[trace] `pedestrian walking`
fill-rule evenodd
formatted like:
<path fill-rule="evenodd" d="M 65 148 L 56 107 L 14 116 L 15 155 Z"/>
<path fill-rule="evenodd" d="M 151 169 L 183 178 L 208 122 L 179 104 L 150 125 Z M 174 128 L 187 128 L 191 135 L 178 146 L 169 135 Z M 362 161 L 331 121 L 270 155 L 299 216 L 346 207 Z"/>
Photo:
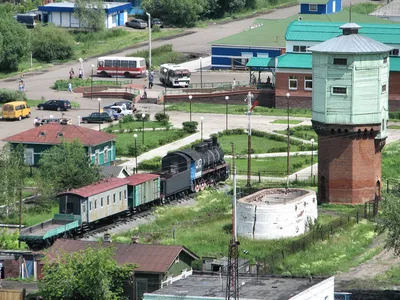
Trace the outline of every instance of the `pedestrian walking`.
<path fill-rule="evenodd" d="M 233 91 L 236 85 L 236 81 L 234 77 L 233 80 L 232 87 L 232 91 Z"/>
<path fill-rule="evenodd" d="M 83 77 L 83 73 L 82 69 L 79 69 L 79 79 L 82 79 Z"/>
<path fill-rule="evenodd" d="M 148 87 L 144 86 L 144 90 L 143 99 L 147 99 L 147 88 Z"/>
<path fill-rule="evenodd" d="M 72 84 L 70 81 L 68 84 L 68 92 L 71 92 L 72 94 Z"/>
<path fill-rule="evenodd" d="M 153 85 L 154 75 L 150 74 L 149 81 L 149 89 L 152 89 Z"/>
<path fill-rule="evenodd" d="M 72 67 L 71 70 L 69 72 L 69 79 L 71 80 L 74 76 L 74 71 Z"/>

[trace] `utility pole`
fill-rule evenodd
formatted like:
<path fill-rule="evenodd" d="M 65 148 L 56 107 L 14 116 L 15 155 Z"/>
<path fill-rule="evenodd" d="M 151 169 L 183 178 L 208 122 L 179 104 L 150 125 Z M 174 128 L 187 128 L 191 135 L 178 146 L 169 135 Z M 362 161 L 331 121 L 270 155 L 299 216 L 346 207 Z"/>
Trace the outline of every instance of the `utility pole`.
<path fill-rule="evenodd" d="M 290 115 L 289 110 L 290 106 L 289 103 L 290 93 L 288 93 L 286 94 L 287 98 L 287 170 L 286 189 L 290 188 L 289 187 L 290 182 L 289 178 L 290 174 L 290 118 L 289 120 Z"/>
<path fill-rule="evenodd" d="M 233 188 L 232 207 L 232 237 L 233 241 L 237 241 L 237 228 L 236 221 L 237 223 L 236 212 L 236 204 L 237 198 L 236 189 L 236 164 L 235 153 L 234 144 L 232 143 L 232 163 L 233 183 Z"/>
<path fill-rule="evenodd" d="M 247 100 L 248 110 L 247 115 L 248 113 L 248 161 L 247 180 L 247 185 L 245 186 L 250 187 L 251 185 L 251 149 L 252 145 L 251 136 L 251 120 L 252 104 L 251 100 L 253 95 L 249 92 L 245 101 Z"/>

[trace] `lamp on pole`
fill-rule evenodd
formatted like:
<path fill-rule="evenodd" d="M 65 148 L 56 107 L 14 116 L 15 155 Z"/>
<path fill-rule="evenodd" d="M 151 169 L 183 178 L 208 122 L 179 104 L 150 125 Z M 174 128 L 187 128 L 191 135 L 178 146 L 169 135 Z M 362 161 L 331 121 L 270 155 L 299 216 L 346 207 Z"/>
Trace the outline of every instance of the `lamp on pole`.
<path fill-rule="evenodd" d="M 137 164 L 138 166 L 137 161 L 137 134 L 132 135 L 134 136 L 134 140 L 135 156 L 135 173 L 137 173 Z"/>
<path fill-rule="evenodd" d="M 145 117 L 146 117 L 145 113 L 142 113 L 142 143 L 144 146 L 144 125 Z"/>
<path fill-rule="evenodd" d="M 202 117 L 200 118 L 201 122 L 201 141 L 203 141 L 203 122 L 204 118 Z"/>
<path fill-rule="evenodd" d="M 202 87 L 202 57 L 200 57 L 199 61 L 200 59 L 200 74 L 201 76 L 200 75 L 201 79 L 200 77 L 201 81 L 201 89 Z"/>
<path fill-rule="evenodd" d="M 78 118 L 78 126 L 80 126 L 81 121 L 81 117 L 80 116 L 76 117 Z"/>
<path fill-rule="evenodd" d="M 228 130 L 228 104 L 229 96 L 225 96 L 226 104 L 226 130 Z"/>
<path fill-rule="evenodd" d="M 314 143 L 314 139 L 311 139 L 312 146 L 311 157 L 311 180 L 313 176 L 313 156 L 314 146 L 313 148 Z"/>
<path fill-rule="evenodd" d="M 100 119 L 101 109 L 101 98 L 99 98 L 97 99 L 98 103 L 98 107 L 99 117 Z M 101 129 L 101 123 L 99 119 L 99 132 Z"/>
<path fill-rule="evenodd" d="M 286 187 L 288 190 L 289 186 L 289 182 L 290 168 L 290 128 L 289 109 L 289 103 L 290 93 L 288 93 L 286 94 L 287 100 L 287 178 Z"/>
<path fill-rule="evenodd" d="M 190 108 L 190 123 L 192 120 L 192 97 L 193 99 L 192 95 L 189 95 L 188 98 L 189 98 Z"/>
<path fill-rule="evenodd" d="M 248 117 L 248 159 L 247 178 L 247 187 L 251 187 L 251 155 L 252 143 L 252 139 L 251 134 L 252 136 L 251 123 L 252 104 L 252 100 L 253 96 L 251 92 L 248 92 L 248 94 L 246 98 L 248 107 L 248 113 L 247 111 Z"/>
<path fill-rule="evenodd" d="M 167 69 L 165 68 L 164 67 L 163 71 L 165 75 L 164 78 L 164 94 L 163 105 L 164 115 L 166 114 L 165 107 L 166 98 L 167 88 Z"/>
<path fill-rule="evenodd" d="M 82 74 L 83 72 L 83 59 L 81 58 L 78 59 L 80 63 L 80 67 Z"/>
<path fill-rule="evenodd" d="M 93 98 L 93 77 L 94 67 L 95 67 L 93 63 L 91 66 L 91 101 Z"/>
<path fill-rule="evenodd" d="M 152 66 L 152 47 L 151 40 L 152 38 L 151 33 L 152 35 L 151 30 L 151 14 L 146 12 L 146 14 L 148 17 L 148 26 L 149 42 L 149 68 L 153 67 Z"/>

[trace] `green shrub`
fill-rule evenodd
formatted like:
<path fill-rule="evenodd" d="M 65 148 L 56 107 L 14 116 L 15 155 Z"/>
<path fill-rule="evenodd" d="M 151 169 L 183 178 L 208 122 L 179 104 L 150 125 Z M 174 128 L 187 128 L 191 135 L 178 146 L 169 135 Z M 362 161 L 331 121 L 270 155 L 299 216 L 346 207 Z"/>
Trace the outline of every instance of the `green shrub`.
<path fill-rule="evenodd" d="M 156 113 L 154 118 L 155 118 L 156 121 L 161 123 L 165 124 L 169 122 L 169 118 L 170 118 L 168 114 L 164 114 L 163 112 L 159 112 L 157 113 Z"/>
<path fill-rule="evenodd" d="M 152 33 L 162 32 L 161 31 L 161 29 L 159 25 L 153 25 L 152 29 Z"/>
<path fill-rule="evenodd" d="M 138 164 L 138 168 L 141 170 L 154 171 L 159 171 L 161 168 L 161 157 L 155 157 L 151 159 L 143 161 Z"/>
<path fill-rule="evenodd" d="M 143 119 L 142 114 L 143 113 L 136 113 L 134 116 L 137 121 L 149 121 L 150 119 L 150 114 L 145 114 L 145 116 Z"/>
<path fill-rule="evenodd" d="M 69 32 L 57 27 L 50 25 L 45 27 L 39 26 L 33 30 L 32 47 L 32 54 L 36 59 L 47 62 L 50 62 L 54 60 L 64 60 L 72 58 L 74 53 L 73 49 L 74 45 L 74 40 Z"/>
<path fill-rule="evenodd" d="M 191 122 L 184 122 L 182 123 L 183 127 L 183 130 L 188 133 L 192 133 L 196 132 L 198 124 L 198 122 L 193 121 Z"/>
<path fill-rule="evenodd" d="M 26 95 L 22 91 L 16 90 L 4 89 L 0 89 L 0 103 L 5 103 L 13 101 L 26 101 L 27 99 Z"/>
<path fill-rule="evenodd" d="M 132 115 L 128 115 L 124 116 L 121 120 L 120 118 L 119 123 L 125 123 L 134 122 L 134 119 Z"/>
<path fill-rule="evenodd" d="M 72 32 L 72 35 L 76 42 L 86 43 L 102 41 L 115 38 L 124 36 L 129 35 L 129 32 L 119 28 L 111 30 L 93 31 L 88 31 L 84 32 L 80 31 L 76 31 Z"/>

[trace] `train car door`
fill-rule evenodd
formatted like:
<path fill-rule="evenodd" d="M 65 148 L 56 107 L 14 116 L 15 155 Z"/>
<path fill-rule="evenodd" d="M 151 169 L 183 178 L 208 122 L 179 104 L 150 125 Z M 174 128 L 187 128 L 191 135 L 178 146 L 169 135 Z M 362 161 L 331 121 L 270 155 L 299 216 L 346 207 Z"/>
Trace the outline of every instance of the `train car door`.
<path fill-rule="evenodd" d="M 81 221 L 82 223 L 86 223 L 87 221 L 87 204 L 85 199 L 83 202 L 82 200 L 81 209 Z"/>

